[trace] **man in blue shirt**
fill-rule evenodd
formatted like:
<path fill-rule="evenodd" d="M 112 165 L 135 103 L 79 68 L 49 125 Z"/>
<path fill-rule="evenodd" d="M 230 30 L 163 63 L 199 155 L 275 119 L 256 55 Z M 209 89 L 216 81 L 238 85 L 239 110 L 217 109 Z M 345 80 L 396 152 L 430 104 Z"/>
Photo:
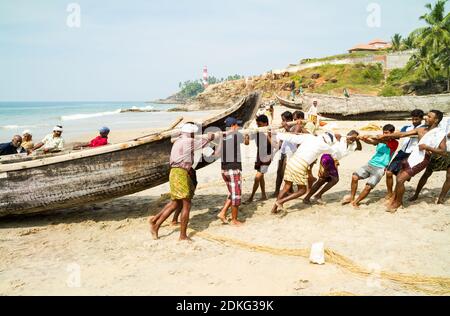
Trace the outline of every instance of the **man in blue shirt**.
<path fill-rule="evenodd" d="M 347 204 L 352 203 L 353 207 L 358 208 L 360 203 L 365 199 L 381 180 L 385 173 L 386 168 L 389 164 L 398 146 L 398 141 L 381 141 L 377 139 L 366 136 L 361 136 L 358 138 L 368 144 L 376 146 L 376 153 L 368 163 L 368 164 L 362 167 L 352 175 L 351 192 L 351 196 L 345 197 L 341 204 Z M 356 196 L 359 180 L 369 179 L 364 189 L 356 199 Z M 383 127 L 383 134 L 388 135 L 395 132 L 395 127 L 390 124 Z"/>
<path fill-rule="evenodd" d="M 401 149 L 388 167 L 386 173 L 386 180 L 387 192 L 386 199 L 390 199 L 393 195 L 394 175 L 397 176 L 401 169 L 402 164 L 403 160 L 408 159 L 414 147 L 418 145 L 418 138 L 417 137 L 413 138 L 408 138 L 404 139 Z M 411 111 L 412 123 L 413 124 L 404 126 L 401 130 L 401 132 L 407 132 L 424 126 L 422 124 L 425 113 L 421 110 L 417 110 Z"/>
<path fill-rule="evenodd" d="M 0 144 L 0 156 L 7 155 L 11 155 L 21 153 L 26 153 L 26 151 L 22 146 L 21 148 L 22 141 L 22 137 L 19 135 L 15 135 L 10 143 L 8 143 Z"/>

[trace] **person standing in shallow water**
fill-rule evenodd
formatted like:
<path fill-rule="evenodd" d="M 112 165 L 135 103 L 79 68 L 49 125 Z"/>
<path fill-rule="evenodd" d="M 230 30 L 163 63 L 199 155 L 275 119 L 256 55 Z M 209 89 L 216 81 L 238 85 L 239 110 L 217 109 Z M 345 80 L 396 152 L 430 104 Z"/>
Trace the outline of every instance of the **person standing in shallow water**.
<path fill-rule="evenodd" d="M 172 147 L 170 158 L 170 166 L 171 168 L 169 177 L 171 201 L 155 216 L 149 218 L 150 231 L 154 239 L 159 239 L 158 233 L 162 224 L 172 213 L 181 207 L 181 217 L 180 240 L 190 240 L 187 234 L 187 228 L 189 220 L 189 215 L 191 207 L 191 201 L 194 195 L 195 187 L 190 174 L 194 161 L 194 152 L 199 149 L 205 147 L 208 143 L 214 139 L 214 134 L 209 134 L 207 138 L 195 139 L 194 138 L 199 129 L 195 124 L 184 124 L 181 130 L 181 136 L 175 142 Z"/>

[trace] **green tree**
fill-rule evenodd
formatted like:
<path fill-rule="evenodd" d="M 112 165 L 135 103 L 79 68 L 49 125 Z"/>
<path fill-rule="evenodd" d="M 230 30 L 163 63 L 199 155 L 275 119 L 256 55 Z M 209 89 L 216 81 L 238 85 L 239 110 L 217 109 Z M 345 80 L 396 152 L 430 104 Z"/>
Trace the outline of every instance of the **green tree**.
<path fill-rule="evenodd" d="M 402 50 L 410 50 L 416 48 L 415 41 L 415 36 L 412 32 L 409 36 L 403 39 L 401 47 Z"/>
<path fill-rule="evenodd" d="M 450 13 L 445 13 L 445 7 L 448 1 L 449 0 L 439 0 L 433 5 L 429 3 L 425 7 L 430 11 L 419 18 L 426 23 L 426 26 L 418 29 L 413 33 L 417 36 L 416 44 L 419 46 L 426 49 L 428 57 L 427 60 L 431 63 L 439 66 L 445 69 L 447 80 L 447 91 L 450 91 L 450 57 L 449 59 L 450 51 Z"/>
<path fill-rule="evenodd" d="M 398 33 L 394 35 L 391 40 L 392 42 L 392 50 L 395 51 L 399 51 L 401 49 L 402 41 L 402 36 Z"/>

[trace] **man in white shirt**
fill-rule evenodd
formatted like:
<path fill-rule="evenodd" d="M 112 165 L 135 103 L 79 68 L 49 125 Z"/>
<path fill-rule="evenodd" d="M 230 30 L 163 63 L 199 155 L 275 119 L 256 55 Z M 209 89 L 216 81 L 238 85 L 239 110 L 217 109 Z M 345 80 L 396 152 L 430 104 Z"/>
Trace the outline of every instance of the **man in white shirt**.
<path fill-rule="evenodd" d="M 358 150 L 361 151 L 362 147 L 360 141 L 358 140 L 359 132 L 352 130 L 347 135 L 347 137 L 340 137 L 340 135 L 336 135 L 338 142 L 332 147 L 335 151 L 334 155 L 326 154 L 322 155 L 320 163 L 319 175 L 319 179 L 315 182 L 310 191 L 302 201 L 306 204 L 311 204 L 311 197 L 316 202 L 323 205 L 322 196 L 339 182 L 339 175 L 338 171 L 339 161 L 343 158 Z M 323 188 L 318 194 L 317 192 L 323 187 Z"/>
<path fill-rule="evenodd" d="M 397 154 L 388 167 L 386 171 L 386 180 L 387 192 L 386 199 L 388 200 L 393 196 L 394 176 L 398 175 L 401 170 L 403 160 L 408 159 L 411 154 L 413 150 L 418 144 L 418 137 L 411 137 L 403 139 L 403 144 L 400 151 Z M 408 132 L 417 128 L 424 127 L 422 124 L 425 113 L 421 110 L 415 110 L 411 112 L 411 118 L 412 124 L 405 126 L 401 129 L 401 132 Z"/>
<path fill-rule="evenodd" d="M 46 153 L 56 152 L 64 150 L 64 146 L 65 142 L 63 138 L 61 137 L 63 130 L 62 126 L 58 125 L 54 127 L 53 132 L 52 134 L 48 134 L 41 142 L 34 146 L 35 147 L 31 150 L 34 151 L 42 148 L 43 152 Z"/>
<path fill-rule="evenodd" d="M 440 196 L 437 201 L 437 204 L 444 204 L 447 195 L 450 189 L 450 119 L 447 119 L 447 125 L 442 127 L 446 133 L 446 155 L 433 154 L 431 157 L 430 162 L 425 172 L 419 181 L 419 182 L 414 195 L 408 201 L 416 201 L 419 197 L 421 191 L 426 184 L 428 180 L 434 172 L 446 171 L 446 179 L 441 190 Z"/>
<path fill-rule="evenodd" d="M 289 201 L 299 198 L 307 192 L 308 180 L 308 170 L 310 165 L 317 160 L 320 155 L 324 153 L 328 153 L 333 154 L 335 151 L 332 146 L 336 143 L 336 138 L 332 133 L 328 133 L 318 136 L 307 134 L 298 135 L 286 133 L 277 133 L 277 141 L 288 141 L 288 142 L 300 145 L 296 152 L 289 160 L 287 164 L 284 179 L 284 186 L 278 197 L 272 210 L 272 214 L 276 214 L 283 208 L 283 204 Z M 291 194 L 288 194 L 294 185 L 298 185 L 298 191 Z"/>

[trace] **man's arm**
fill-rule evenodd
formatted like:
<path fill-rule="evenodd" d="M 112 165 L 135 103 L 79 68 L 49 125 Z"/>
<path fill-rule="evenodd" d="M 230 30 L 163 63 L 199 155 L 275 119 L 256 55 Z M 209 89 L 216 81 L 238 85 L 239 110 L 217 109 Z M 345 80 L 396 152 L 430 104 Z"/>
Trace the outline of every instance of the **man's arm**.
<path fill-rule="evenodd" d="M 365 135 L 364 136 L 360 136 L 356 138 L 366 143 L 367 144 L 376 146 L 377 145 L 381 142 L 381 140 L 372 138 L 375 136 L 371 136 Z"/>
<path fill-rule="evenodd" d="M 421 129 L 416 129 L 406 132 L 395 132 L 391 134 L 386 135 L 382 135 L 378 136 L 378 139 L 381 140 L 385 140 L 398 139 L 408 137 L 415 136 L 419 135 L 419 130 L 423 130 L 423 128 Z"/>
<path fill-rule="evenodd" d="M 40 149 L 43 145 L 44 147 L 44 143 L 42 142 L 40 142 L 34 146 L 31 150 L 32 151 L 33 151 Z"/>
<path fill-rule="evenodd" d="M 287 141 L 294 144 L 301 144 L 305 139 L 306 135 L 297 135 L 289 133 L 277 133 L 277 140 L 280 141 Z"/>
<path fill-rule="evenodd" d="M 244 137 L 244 143 L 247 147 L 250 143 L 250 138 L 249 134 L 245 134 Z"/>
<path fill-rule="evenodd" d="M 427 151 L 431 153 L 443 156 L 446 156 L 447 154 L 446 138 L 444 138 L 440 144 L 438 148 L 433 148 L 425 144 L 423 144 L 419 145 L 419 149 L 422 151 Z"/>

